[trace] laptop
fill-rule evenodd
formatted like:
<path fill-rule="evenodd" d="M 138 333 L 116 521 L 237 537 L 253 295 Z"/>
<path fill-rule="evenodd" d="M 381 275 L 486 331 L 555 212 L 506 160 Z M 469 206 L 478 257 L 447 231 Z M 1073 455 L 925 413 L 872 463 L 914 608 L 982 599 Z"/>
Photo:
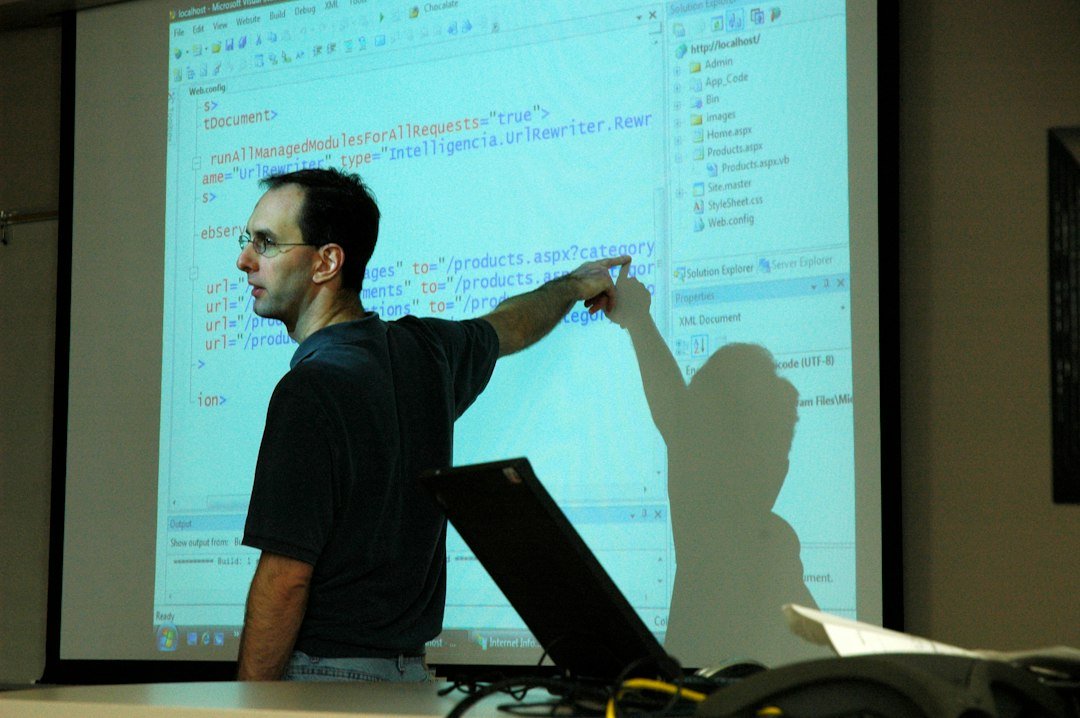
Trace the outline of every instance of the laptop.
<path fill-rule="evenodd" d="M 434 496 L 452 524 L 558 668 L 577 678 L 608 681 L 631 677 L 658 677 L 674 681 L 681 673 L 679 665 L 663 649 L 535 475 L 527 458 L 514 459 L 426 472 L 420 481 Z"/>

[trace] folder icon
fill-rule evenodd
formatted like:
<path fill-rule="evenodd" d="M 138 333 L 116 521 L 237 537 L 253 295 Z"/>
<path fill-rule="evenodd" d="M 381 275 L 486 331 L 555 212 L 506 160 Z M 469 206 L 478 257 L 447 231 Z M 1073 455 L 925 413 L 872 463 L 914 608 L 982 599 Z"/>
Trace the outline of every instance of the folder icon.
<path fill-rule="evenodd" d="M 690 120 L 690 126 L 698 126 L 702 125 L 702 115 L 698 114 L 692 114 Z"/>
<path fill-rule="evenodd" d="M 701 71 L 701 62 L 691 62 L 690 65 L 690 73 L 697 73 Z"/>
<path fill-rule="evenodd" d="M 698 147 L 694 148 L 693 155 L 693 159 L 696 161 L 704 160 L 704 147 Z"/>

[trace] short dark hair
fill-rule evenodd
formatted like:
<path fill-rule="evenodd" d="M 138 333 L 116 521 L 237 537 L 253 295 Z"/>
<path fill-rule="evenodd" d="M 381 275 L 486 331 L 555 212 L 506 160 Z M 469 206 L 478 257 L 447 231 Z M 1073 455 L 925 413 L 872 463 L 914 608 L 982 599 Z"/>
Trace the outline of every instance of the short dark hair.
<path fill-rule="evenodd" d="M 360 292 L 366 266 L 374 251 L 378 235 L 380 213 L 372 192 L 357 174 L 347 173 L 332 169 L 306 169 L 267 176 L 261 180 L 261 185 L 270 190 L 292 183 L 304 189 L 304 200 L 298 221 L 303 241 L 314 246 L 323 246 L 331 243 L 340 245 L 346 254 L 342 275 L 342 287 Z"/>

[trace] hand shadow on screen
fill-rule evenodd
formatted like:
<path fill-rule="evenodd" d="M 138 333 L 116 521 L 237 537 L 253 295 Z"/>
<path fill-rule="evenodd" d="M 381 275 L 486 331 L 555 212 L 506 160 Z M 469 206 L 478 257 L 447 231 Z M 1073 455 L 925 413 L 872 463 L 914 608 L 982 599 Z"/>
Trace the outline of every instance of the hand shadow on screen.
<path fill-rule="evenodd" d="M 797 420 L 798 392 L 790 382 L 776 374 L 774 358 L 763 346 L 733 343 L 716 350 L 686 384 L 680 367 L 649 314 L 651 299 L 648 289 L 636 279 L 621 277 L 616 292 L 616 305 L 609 317 L 630 332 L 650 413 L 668 449 L 668 491 L 677 565 L 665 643 L 666 650 L 689 666 L 715 665 L 730 659 L 753 659 L 771 665 L 822 655 L 821 650 L 790 633 L 780 608 L 785 602 L 817 607 L 804 582 L 798 535 L 784 519 L 771 511 L 789 470 L 788 458 Z"/>

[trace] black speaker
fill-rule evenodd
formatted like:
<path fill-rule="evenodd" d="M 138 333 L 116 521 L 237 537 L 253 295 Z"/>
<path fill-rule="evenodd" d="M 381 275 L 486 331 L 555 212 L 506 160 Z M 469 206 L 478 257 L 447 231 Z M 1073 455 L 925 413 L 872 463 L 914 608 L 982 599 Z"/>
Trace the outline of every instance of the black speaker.
<path fill-rule="evenodd" d="M 887 716 L 891 718 L 1076 718 L 1062 697 L 1027 672 L 1008 663 L 945 655 L 907 654 L 887 654 L 809 661 L 764 671 L 740 682 L 717 690 L 698 706 L 698 718 L 757 718 L 764 716 L 800 718 L 858 716 Z"/>

